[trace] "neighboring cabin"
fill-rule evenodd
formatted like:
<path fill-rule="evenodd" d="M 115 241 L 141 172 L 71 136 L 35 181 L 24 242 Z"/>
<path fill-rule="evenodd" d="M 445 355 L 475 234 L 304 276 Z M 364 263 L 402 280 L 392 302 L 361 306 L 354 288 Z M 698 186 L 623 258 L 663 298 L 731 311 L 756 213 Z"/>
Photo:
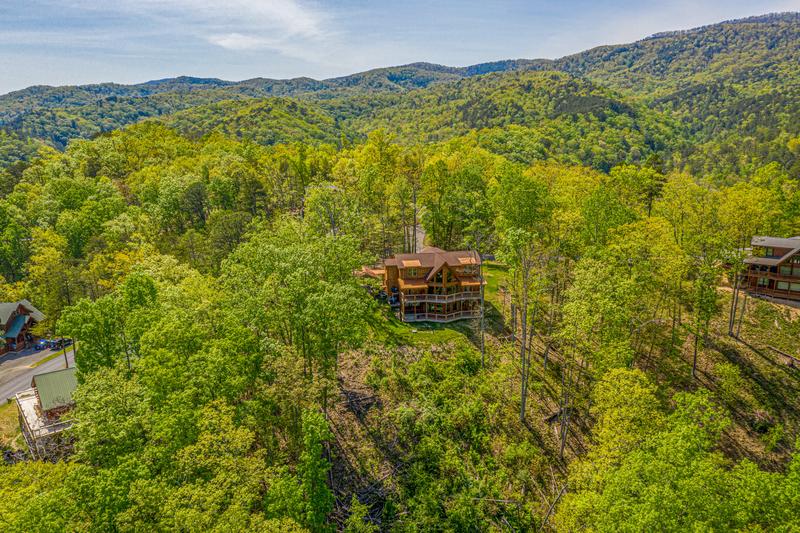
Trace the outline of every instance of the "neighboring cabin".
<path fill-rule="evenodd" d="M 384 261 L 382 269 L 366 269 L 371 275 L 382 277 L 384 288 L 392 301 L 399 307 L 398 317 L 405 322 L 427 321 L 438 322 L 450 322 L 455 320 L 480 317 L 482 292 L 481 257 L 476 251 L 446 251 L 433 247 L 425 247 L 420 253 L 400 254 Z"/>
<path fill-rule="evenodd" d="M 745 278 L 745 289 L 752 294 L 800 303 L 800 237 L 784 238 L 757 236 L 752 238 L 752 255 L 744 260 L 748 267 Z"/>
<path fill-rule="evenodd" d="M 60 445 L 64 442 L 58 438 L 58 434 L 70 428 L 72 424 L 67 415 L 74 405 L 73 394 L 77 386 L 76 367 L 59 370 L 35 375 L 32 379 L 30 388 L 16 394 L 16 398 L 19 415 L 20 428 L 33 457 L 40 459 L 57 457 L 65 451 Z"/>
<path fill-rule="evenodd" d="M 5 342 L 0 344 L 0 356 L 10 351 L 18 351 L 33 345 L 36 340 L 30 331 L 33 326 L 44 319 L 44 315 L 27 300 L 22 300 L 15 302 L 6 302 L 0 303 L 0 331 Z"/>

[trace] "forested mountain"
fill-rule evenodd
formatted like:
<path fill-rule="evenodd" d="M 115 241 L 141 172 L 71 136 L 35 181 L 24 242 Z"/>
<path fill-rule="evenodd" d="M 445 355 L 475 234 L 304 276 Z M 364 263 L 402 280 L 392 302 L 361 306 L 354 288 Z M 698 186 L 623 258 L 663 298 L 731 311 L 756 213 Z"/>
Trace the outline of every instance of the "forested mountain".
<path fill-rule="evenodd" d="M 770 15 L 720 23 L 687 31 L 662 33 L 627 45 L 603 46 L 556 60 L 551 64 L 552 68 L 591 78 L 599 83 L 619 89 L 625 89 L 650 99 L 662 98 L 668 93 L 694 85 L 719 81 L 728 81 L 741 84 L 776 81 L 780 84 L 797 84 L 800 71 L 798 44 L 800 40 L 800 13 L 787 13 Z"/>
<path fill-rule="evenodd" d="M 31 300 L 45 315 L 35 333 L 75 338 L 78 382 L 72 428 L 53 444 L 47 461 L 29 461 L 12 404 L 0 407 L 0 443 L 7 464 L 0 466 L 0 530 L 14 532 L 103 531 L 796 531 L 800 526 L 800 375 L 797 370 L 800 315 L 795 308 L 748 297 L 735 289 L 753 235 L 800 236 L 800 125 L 797 117 L 798 15 L 784 14 L 731 22 L 597 49 L 554 61 L 518 60 L 455 68 L 420 63 L 327 80 L 222 80 L 177 78 L 131 86 L 35 87 L 0 99 L 0 301 Z M 481 252 L 486 318 L 445 324 L 402 323 L 360 268 L 420 244 Z"/>
<path fill-rule="evenodd" d="M 551 153 L 550 145 L 573 147 L 575 136 L 589 138 L 598 131 L 613 138 L 612 145 L 641 153 L 652 150 L 678 167 L 716 174 L 723 180 L 728 173 L 751 172 L 765 161 L 776 160 L 790 167 L 797 165 L 797 154 L 787 144 L 800 133 L 800 56 L 800 25 L 797 14 L 780 14 L 728 22 L 683 32 L 661 34 L 630 44 L 598 48 L 556 60 L 510 60 L 458 68 L 422 63 L 380 69 L 322 81 L 305 78 L 289 80 L 255 79 L 239 82 L 182 77 L 130 86 L 107 84 L 72 87 L 36 87 L 0 96 L 0 124 L 20 137 L 39 139 L 61 150 L 73 138 L 86 138 L 142 120 L 226 100 L 288 96 L 306 99 L 305 109 L 320 103 L 335 121 L 347 124 L 353 134 L 384 126 L 404 137 L 421 134 L 431 139 L 442 139 L 471 130 L 513 124 L 531 128 L 506 140 L 507 135 L 483 132 L 489 143 L 524 145 L 518 157 L 529 160 Z M 520 77 L 512 71 L 557 70 L 593 82 L 592 88 L 575 87 L 585 81 L 565 82 L 566 78 L 552 78 L 562 96 L 550 91 L 551 101 L 535 109 L 496 102 L 469 103 L 470 91 L 483 95 L 507 91 L 506 99 L 513 100 Z M 637 156 L 604 155 L 600 158 L 613 162 L 637 160 Z M 574 128 L 563 125 L 566 114 L 588 123 Z M 658 129 L 667 127 L 671 133 L 668 147 Z M 219 106 L 197 111 L 201 115 L 219 114 Z M 583 155 L 575 161 L 592 163 L 595 157 Z M 448 106 L 460 106 L 453 121 Z M 271 143 L 271 135 L 252 135 Z M 515 153 L 505 145 L 497 149 L 504 153 Z M 242 127 L 228 128 L 242 137 Z M 619 109 L 636 109 L 636 117 Z"/>
<path fill-rule="evenodd" d="M 705 172 L 737 172 L 757 165 L 758 161 L 773 160 L 796 164 L 796 157 L 786 144 L 800 132 L 800 14 L 788 13 L 763 16 L 717 24 L 688 31 L 664 33 L 627 45 L 601 47 L 557 60 L 552 67 L 580 76 L 585 76 L 602 85 L 622 91 L 683 122 L 693 143 L 703 143 L 696 152 L 710 157 L 705 161 L 694 161 L 690 154 L 686 154 L 693 170 Z M 714 169 L 709 161 L 720 162 L 722 168 Z"/>

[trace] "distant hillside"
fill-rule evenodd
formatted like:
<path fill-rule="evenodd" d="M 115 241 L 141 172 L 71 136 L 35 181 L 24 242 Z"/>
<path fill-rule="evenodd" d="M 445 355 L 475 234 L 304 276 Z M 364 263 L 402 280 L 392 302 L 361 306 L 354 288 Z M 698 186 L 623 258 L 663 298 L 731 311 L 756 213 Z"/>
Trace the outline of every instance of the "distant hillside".
<path fill-rule="evenodd" d="M 70 100 L 72 104 L 62 107 L 39 107 L 27 112 L 17 114 L 3 124 L 5 128 L 20 136 L 43 140 L 57 149 L 63 149 L 72 138 L 88 138 L 132 124 L 146 118 L 167 115 L 196 106 L 233 98 L 245 98 L 241 95 L 227 93 L 217 89 L 176 92 L 156 92 L 149 96 L 107 96 L 90 103 L 79 104 L 78 99 Z"/>
<path fill-rule="evenodd" d="M 656 151 L 668 158 L 667 141 L 679 137 L 667 117 L 650 111 L 644 106 L 627 102 L 622 96 L 586 80 L 558 72 L 535 72 L 496 73 L 400 94 L 361 96 L 321 102 L 321 106 L 340 119 L 348 128 L 364 134 L 380 127 L 407 141 L 439 141 L 477 131 L 480 141 L 493 151 L 521 161 L 553 158 L 607 169 L 622 162 L 640 162 Z"/>
<path fill-rule="evenodd" d="M 602 84 L 652 98 L 662 98 L 671 91 L 693 85 L 723 80 L 739 84 L 747 84 L 766 81 L 797 84 L 800 71 L 800 13 L 786 13 L 725 22 L 687 31 L 663 33 L 630 44 L 603 46 L 556 60 L 552 67 L 579 76 L 586 76 Z"/>
<path fill-rule="evenodd" d="M 411 91 L 348 95 L 335 98 L 297 101 L 280 97 L 264 99 L 243 99 L 198 106 L 158 120 L 194 138 L 216 131 L 237 138 L 246 138 L 265 145 L 290 141 L 337 142 L 341 135 L 363 137 L 373 130 L 382 129 L 404 142 L 438 142 L 478 131 L 479 141 L 492 151 L 523 162 L 553 158 L 606 170 L 621 162 L 640 162 L 655 153 L 668 160 L 673 145 L 681 136 L 669 118 L 649 110 L 643 105 L 629 103 L 619 94 L 560 71 L 498 73 L 463 79 L 456 82 L 437 84 Z"/>
<path fill-rule="evenodd" d="M 800 172 L 799 156 L 788 146 L 791 140 L 800 135 L 800 13 L 782 13 L 724 22 L 686 31 L 662 33 L 631 44 L 600 47 L 556 60 L 553 67 L 623 92 L 683 122 L 695 148 L 692 154 L 685 154 L 686 164 L 695 172 L 715 172 L 721 174 L 751 170 L 758 162 L 778 161 L 793 172 Z"/>
<path fill-rule="evenodd" d="M 152 81 L 136 85 L 104 84 L 56 87 L 37 86 L 0 96 L 0 126 L 21 136 L 40 139 L 62 150 L 72 138 L 90 138 L 100 133 L 117 129 L 146 118 L 166 115 L 193 107 L 233 99 L 313 95 L 314 99 L 326 99 L 364 94 L 396 93 L 440 83 L 455 81 L 464 77 L 493 71 L 525 68 L 529 61 L 504 61 L 462 68 L 454 68 L 422 63 L 411 65 L 378 69 L 348 76 L 321 81 L 305 78 L 282 80 L 259 78 L 239 82 L 185 77 Z"/>
<path fill-rule="evenodd" d="M 338 142 L 342 134 L 334 119 L 323 111 L 310 104 L 284 98 L 232 100 L 200 106 L 166 117 L 162 122 L 193 139 L 212 133 L 219 133 L 240 139 L 247 139 L 263 145 L 269 145 L 284 142 L 311 142 L 334 143 Z"/>

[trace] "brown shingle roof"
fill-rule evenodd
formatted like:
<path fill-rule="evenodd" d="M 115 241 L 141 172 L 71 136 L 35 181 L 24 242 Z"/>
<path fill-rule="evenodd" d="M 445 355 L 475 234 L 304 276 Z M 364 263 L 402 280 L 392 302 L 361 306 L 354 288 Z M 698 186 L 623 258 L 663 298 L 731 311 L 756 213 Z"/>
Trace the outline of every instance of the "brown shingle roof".
<path fill-rule="evenodd" d="M 751 241 L 752 246 L 790 249 L 781 257 L 773 258 L 754 256 L 748 257 L 743 261 L 747 264 L 753 264 L 767 266 L 776 266 L 786 261 L 787 259 L 800 252 L 800 237 L 784 238 L 780 238 L 764 236 L 754 236 Z"/>
<path fill-rule="evenodd" d="M 420 253 L 410 254 L 398 254 L 392 259 L 388 259 L 383 263 L 386 265 L 394 265 L 404 268 L 413 267 L 430 269 L 426 279 L 429 280 L 445 265 L 452 267 L 458 267 L 466 265 L 479 265 L 481 261 L 478 253 L 474 251 L 445 251 L 435 247 L 425 247 Z"/>

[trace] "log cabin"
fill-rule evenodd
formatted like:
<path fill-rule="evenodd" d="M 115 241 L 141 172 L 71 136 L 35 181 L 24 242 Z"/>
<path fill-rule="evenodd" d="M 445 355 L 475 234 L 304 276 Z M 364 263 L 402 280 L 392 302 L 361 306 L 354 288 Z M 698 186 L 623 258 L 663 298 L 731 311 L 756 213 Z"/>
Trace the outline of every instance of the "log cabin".
<path fill-rule="evenodd" d="M 44 319 L 44 315 L 27 300 L 22 300 L 14 302 L 0 302 L 0 331 L 4 342 L 0 343 L 0 356 L 10 351 L 19 351 L 31 346 L 36 340 L 30 330 L 33 326 Z"/>
<path fill-rule="evenodd" d="M 757 236 L 751 240 L 752 250 L 751 256 L 743 260 L 747 266 L 744 278 L 744 287 L 750 294 L 794 302 L 800 302 L 800 237 L 784 238 Z"/>
<path fill-rule="evenodd" d="M 382 277 L 384 289 L 392 302 L 398 307 L 398 317 L 405 322 L 416 322 L 425 321 L 445 323 L 457 320 L 481 317 L 484 280 L 481 273 L 481 257 L 476 251 L 446 251 L 433 247 L 424 247 L 420 253 L 398 254 L 391 258 L 384 260 L 382 267 L 369 271 L 374 275 Z"/>

